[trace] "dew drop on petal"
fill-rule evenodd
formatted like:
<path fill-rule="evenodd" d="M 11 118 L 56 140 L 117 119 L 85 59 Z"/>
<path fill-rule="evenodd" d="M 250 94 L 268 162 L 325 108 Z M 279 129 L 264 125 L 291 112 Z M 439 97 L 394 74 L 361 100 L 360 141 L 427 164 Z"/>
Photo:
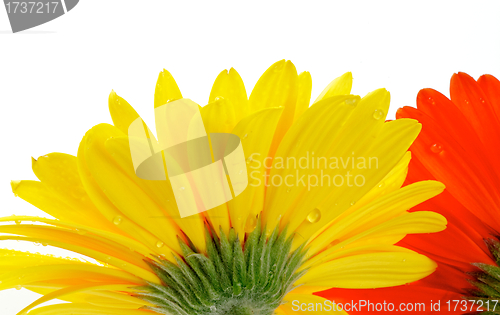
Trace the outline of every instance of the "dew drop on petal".
<path fill-rule="evenodd" d="M 345 102 L 347 105 L 356 105 L 357 101 L 357 99 L 353 98 L 349 98 L 351 99 L 346 99 Z"/>
<path fill-rule="evenodd" d="M 178 189 L 182 191 L 185 190 L 185 187 L 183 186 Z"/>
<path fill-rule="evenodd" d="M 246 233 L 250 233 L 254 230 L 257 225 L 257 217 L 251 214 L 250 214 L 247 219 L 245 225 L 245 231 Z"/>
<path fill-rule="evenodd" d="M 76 231 L 78 234 L 83 236 L 84 235 L 88 232 L 87 231 L 80 229 L 76 229 Z"/>
<path fill-rule="evenodd" d="M 216 98 L 215 96 L 215 101 L 223 100 L 225 98 L 221 96 L 217 96 Z"/>
<path fill-rule="evenodd" d="M 246 163 L 249 164 L 251 163 L 253 159 L 251 158 L 253 157 L 249 157 L 246 159 Z"/>
<path fill-rule="evenodd" d="M 242 139 L 246 139 L 248 136 L 248 134 L 245 134 L 242 138 Z"/>
<path fill-rule="evenodd" d="M 442 152 L 443 150 L 442 146 L 436 143 L 437 144 L 433 144 L 430 149 L 432 152 L 437 154 Z"/>
<path fill-rule="evenodd" d="M 20 220 L 15 220 L 15 224 L 19 225 L 19 223 L 20 225 L 22 221 Z"/>
<path fill-rule="evenodd" d="M 292 189 L 290 188 L 289 188 L 285 191 L 288 193 L 290 193 Z"/>
<path fill-rule="evenodd" d="M 157 247 L 160 248 L 164 246 L 164 243 L 162 241 L 158 241 L 156 244 Z"/>
<path fill-rule="evenodd" d="M 15 288 L 17 290 L 21 290 L 22 288 L 22 286 L 20 285 L 16 285 Z"/>
<path fill-rule="evenodd" d="M 282 69 L 284 64 L 283 62 L 278 64 L 274 67 L 273 71 L 274 69 L 274 72 L 280 72 Z"/>
<path fill-rule="evenodd" d="M 118 225 L 122 222 L 123 218 L 122 217 L 118 215 L 119 216 L 117 216 L 113 219 L 113 223 L 114 225 Z"/>
<path fill-rule="evenodd" d="M 379 120 L 383 117 L 384 113 L 382 110 L 377 109 L 377 110 L 374 111 L 372 116 L 375 120 Z"/>
<path fill-rule="evenodd" d="M 382 183 L 379 183 L 378 187 L 381 188 L 385 186 L 385 182 L 380 182 Z"/>
<path fill-rule="evenodd" d="M 307 217 L 307 220 L 311 223 L 315 223 L 319 221 L 320 221 L 321 217 L 321 211 L 318 209 L 316 208 L 310 212 Z"/>

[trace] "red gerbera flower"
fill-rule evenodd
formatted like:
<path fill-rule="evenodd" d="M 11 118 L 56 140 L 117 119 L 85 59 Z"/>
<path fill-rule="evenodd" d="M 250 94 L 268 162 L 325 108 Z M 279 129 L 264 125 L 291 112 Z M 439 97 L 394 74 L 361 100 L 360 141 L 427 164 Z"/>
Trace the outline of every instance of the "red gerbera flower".
<path fill-rule="evenodd" d="M 366 289 L 361 296 L 359 290 L 350 294 L 354 302 L 364 300 L 373 303 L 393 303 L 396 308 L 407 306 L 414 308 L 410 312 L 430 313 L 478 313 L 480 305 L 486 314 L 500 314 L 500 245 L 499 240 L 500 230 L 500 81 L 491 75 L 483 75 L 476 81 L 465 73 L 453 74 L 450 86 L 450 99 L 433 89 L 422 89 L 417 96 L 417 108 L 405 107 L 398 110 L 397 118 L 416 118 L 423 126 L 421 133 L 410 149 L 412 153 L 406 184 L 429 179 L 441 181 L 447 187 L 444 193 L 416 207 L 411 211 L 424 210 L 437 212 L 448 218 L 448 227 L 444 232 L 417 237 L 407 236 L 399 245 L 413 249 L 435 260 L 439 264 L 436 272 L 423 280 L 405 286 L 374 291 Z M 344 296 L 350 291 L 333 289 L 320 295 L 327 297 Z M 374 311 L 365 307 L 360 310 L 356 313 L 366 313 Z"/>

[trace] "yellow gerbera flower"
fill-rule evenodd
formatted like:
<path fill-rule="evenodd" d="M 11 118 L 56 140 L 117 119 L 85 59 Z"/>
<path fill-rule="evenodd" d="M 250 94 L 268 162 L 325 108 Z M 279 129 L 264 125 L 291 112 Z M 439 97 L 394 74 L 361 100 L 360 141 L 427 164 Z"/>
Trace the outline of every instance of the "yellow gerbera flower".
<path fill-rule="evenodd" d="M 248 98 L 241 78 L 234 69 L 221 72 L 214 83 L 207 105 L 200 109 L 207 133 L 233 133 L 242 140 L 248 171 L 249 186 L 233 200 L 202 213 L 181 219 L 169 181 L 152 181 L 141 179 L 134 172 L 127 133 L 129 127 L 139 116 L 125 100 L 112 91 L 109 100 L 109 107 L 114 125 L 100 124 L 89 130 L 81 142 L 77 157 L 54 152 L 33 161 L 33 170 L 40 181 L 12 181 L 12 187 L 15 194 L 57 219 L 20 216 L 5 217 L 0 226 L 1 239 L 34 242 L 66 249 L 92 258 L 102 264 L 9 250 L 1 250 L 0 290 L 20 286 L 45 295 L 22 311 L 32 314 L 101 314 L 140 315 L 150 312 L 165 314 L 301 314 L 309 303 L 323 303 L 326 308 L 333 305 L 312 293 L 333 287 L 344 288 L 376 288 L 400 285 L 421 279 L 434 271 L 437 265 L 427 257 L 394 245 L 408 233 L 429 233 L 444 230 L 446 219 L 437 213 L 421 211 L 410 213 L 406 210 L 440 193 L 444 187 L 436 181 L 418 182 L 402 188 L 410 156 L 407 150 L 419 132 L 420 124 L 410 119 L 385 122 L 390 97 L 386 89 L 379 89 L 362 98 L 351 95 L 352 75 L 347 73 L 330 83 L 310 108 L 311 78 L 307 71 L 298 75 L 292 62 L 278 61 L 264 73 Z M 159 76 L 155 92 L 155 108 L 183 97 L 171 74 L 164 70 Z M 51 298 L 72 302 L 34 308 Z"/>

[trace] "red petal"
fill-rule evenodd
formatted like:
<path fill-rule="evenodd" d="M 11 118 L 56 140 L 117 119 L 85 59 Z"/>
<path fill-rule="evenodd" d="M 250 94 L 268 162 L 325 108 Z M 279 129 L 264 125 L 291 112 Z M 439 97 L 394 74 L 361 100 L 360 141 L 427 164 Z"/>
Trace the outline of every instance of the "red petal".
<path fill-rule="evenodd" d="M 498 118 L 500 118 L 500 81 L 492 75 L 483 75 L 477 81 L 479 85 L 485 94 L 489 102 L 492 106 Z"/>
<path fill-rule="evenodd" d="M 451 100 L 462 112 L 473 127 L 484 145 L 490 160 L 496 161 L 494 167 L 497 167 L 497 174 L 500 174 L 500 166 L 497 159 L 500 155 L 500 121 L 495 112 L 486 95 L 474 79 L 465 73 L 454 74 L 451 80 L 450 87 Z"/>

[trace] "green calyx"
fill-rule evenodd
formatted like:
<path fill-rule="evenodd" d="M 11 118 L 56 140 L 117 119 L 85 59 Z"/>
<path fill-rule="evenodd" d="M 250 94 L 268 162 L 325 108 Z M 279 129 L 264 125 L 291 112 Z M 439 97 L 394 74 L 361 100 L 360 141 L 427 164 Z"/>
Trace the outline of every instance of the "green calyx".
<path fill-rule="evenodd" d="M 283 302 L 285 295 L 293 289 L 293 283 L 307 271 L 297 272 L 306 253 L 302 246 L 291 252 L 293 236 L 286 238 L 286 229 L 280 233 L 277 227 L 268 238 L 259 222 L 254 231 L 247 235 L 243 247 L 233 229 L 227 236 L 221 229 L 218 237 L 210 225 L 206 228 L 207 254 L 198 252 L 193 245 L 179 240 L 183 253 L 183 258 L 176 258 L 176 264 L 164 259 L 146 261 L 161 280 L 164 285 L 150 284 L 139 288 L 141 293 L 134 295 L 153 305 L 143 308 L 161 314 L 202 315 L 271 315 Z"/>
<path fill-rule="evenodd" d="M 471 263 L 481 271 L 470 273 L 474 280 L 468 280 L 476 289 L 469 290 L 470 296 L 462 297 L 467 300 L 476 301 L 476 304 L 485 306 L 482 308 L 487 309 L 479 314 L 500 314 L 500 303 L 497 302 L 500 300 L 500 268 L 498 267 L 500 264 L 500 243 L 498 240 L 490 238 L 484 240 L 490 252 L 494 258 L 497 266 L 494 266 L 482 263 Z"/>

